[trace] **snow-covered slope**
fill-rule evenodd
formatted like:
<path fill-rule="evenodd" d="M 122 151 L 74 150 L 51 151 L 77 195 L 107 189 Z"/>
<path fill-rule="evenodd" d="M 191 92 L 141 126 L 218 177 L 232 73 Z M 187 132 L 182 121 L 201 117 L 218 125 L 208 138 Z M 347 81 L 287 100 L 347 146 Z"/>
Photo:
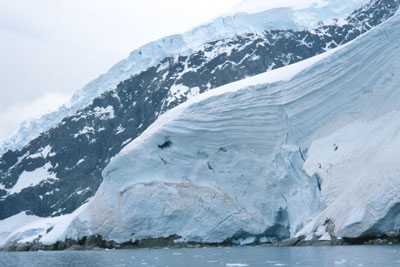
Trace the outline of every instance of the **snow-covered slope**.
<path fill-rule="evenodd" d="M 7 244 L 14 243 L 31 243 L 40 239 L 40 242 L 45 245 L 53 244 L 57 242 L 57 240 L 64 240 L 67 227 L 71 224 L 72 220 L 85 210 L 87 204 L 85 204 L 71 214 L 49 218 L 42 218 L 34 215 L 30 215 L 23 212 L 0 221 L 0 248 Z"/>
<path fill-rule="evenodd" d="M 399 234 L 398 222 L 400 186 L 398 156 L 400 150 L 398 117 L 400 113 L 400 46 L 400 14 L 387 22 L 332 54 L 324 55 L 214 90 L 198 96 L 165 114 L 113 159 L 103 173 L 105 179 L 94 198 L 66 230 L 65 225 L 55 226 L 53 231 L 59 231 L 61 240 L 66 237 L 77 238 L 94 234 L 120 242 L 145 238 L 166 237 L 176 234 L 186 241 L 209 242 L 235 241 L 244 243 L 273 241 L 295 235 L 306 235 L 310 238 L 357 237 L 365 235 Z"/>
<path fill-rule="evenodd" d="M 72 114 L 90 103 L 95 97 L 108 90 L 113 89 L 122 81 L 148 68 L 157 64 L 166 57 L 176 55 L 186 55 L 205 43 L 216 40 L 247 32 L 260 32 L 273 29 L 288 29 L 297 30 L 314 28 L 319 21 L 326 21 L 335 18 L 343 18 L 369 0 L 355 0 L 351 1 L 335 0 L 324 1 L 318 5 L 310 5 L 315 1 L 305 1 L 302 9 L 290 8 L 299 6 L 293 2 L 286 8 L 270 10 L 278 6 L 264 5 L 258 5 L 257 12 L 254 12 L 254 0 L 245 2 L 229 14 L 218 18 L 207 24 L 197 27 L 192 30 L 182 34 L 169 36 L 148 44 L 135 50 L 125 59 L 115 65 L 107 72 L 76 92 L 68 105 L 61 107 L 58 111 L 45 115 L 38 119 L 23 123 L 18 131 L 8 139 L 2 141 L 0 145 L 0 155 L 10 149 L 19 149 L 43 132 L 58 124 L 63 118 Z"/>

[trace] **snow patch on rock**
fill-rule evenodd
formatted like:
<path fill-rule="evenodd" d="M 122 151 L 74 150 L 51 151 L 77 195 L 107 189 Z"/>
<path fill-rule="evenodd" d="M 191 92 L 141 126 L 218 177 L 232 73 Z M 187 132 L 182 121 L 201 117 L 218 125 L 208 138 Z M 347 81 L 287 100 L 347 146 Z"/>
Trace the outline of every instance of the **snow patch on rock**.
<path fill-rule="evenodd" d="M 38 168 L 31 172 L 25 171 L 20 175 L 18 180 L 16 184 L 11 188 L 10 189 L 6 189 L 8 193 L 9 194 L 13 194 L 21 192 L 24 189 L 28 187 L 32 187 L 38 185 L 43 182 L 52 182 L 58 179 L 54 173 L 50 171 L 52 167 L 51 163 L 47 163 L 42 167 Z"/>
<path fill-rule="evenodd" d="M 50 153 L 52 149 L 53 148 L 49 145 L 47 145 L 47 146 L 39 150 L 39 152 L 35 154 L 29 156 L 28 158 L 33 158 L 31 159 L 38 158 L 47 158 L 47 157 Z"/>

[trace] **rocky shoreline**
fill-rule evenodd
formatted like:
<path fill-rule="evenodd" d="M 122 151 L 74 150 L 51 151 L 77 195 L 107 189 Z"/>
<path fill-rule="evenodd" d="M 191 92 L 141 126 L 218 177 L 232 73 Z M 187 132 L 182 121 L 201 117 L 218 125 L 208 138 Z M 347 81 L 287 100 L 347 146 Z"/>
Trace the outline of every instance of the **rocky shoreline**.
<path fill-rule="evenodd" d="M 188 248 L 240 246 L 240 245 L 231 242 L 213 243 L 177 242 L 181 238 L 175 235 L 167 238 L 163 238 L 145 239 L 133 242 L 128 242 L 120 244 L 113 241 L 109 241 L 103 240 L 101 236 L 97 235 L 90 235 L 92 236 L 85 237 L 77 241 L 72 239 L 66 239 L 64 242 L 60 241 L 51 245 L 43 245 L 38 239 L 28 243 L 19 243 L 15 242 L 7 245 L 0 249 L 0 252 L 13 252 L 36 251 L 58 251 L 93 250 L 116 249 L 132 249 L 151 248 L 155 249 L 168 247 L 169 248 Z M 276 243 L 259 243 L 249 244 L 249 246 L 282 247 L 326 246 L 340 246 L 363 245 L 400 245 L 400 236 L 392 237 L 384 236 L 374 237 L 366 237 L 350 239 L 349 238 L 329 240 L 305 240 L 304 237 L 296 237 L 283 240 Z"/>

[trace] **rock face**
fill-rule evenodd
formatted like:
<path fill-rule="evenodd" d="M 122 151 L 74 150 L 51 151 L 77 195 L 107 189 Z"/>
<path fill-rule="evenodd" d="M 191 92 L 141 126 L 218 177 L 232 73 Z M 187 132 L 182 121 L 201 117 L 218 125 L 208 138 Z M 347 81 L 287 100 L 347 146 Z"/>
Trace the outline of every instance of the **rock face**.
<path fill-rule="evenodd" d="M 294 236 L 306 236 L 306 241 L 318 239 L 328 244 L 340 237 L 348 239 L 384 235 L 398 236 L 399 232 L 400 181 L 398 160 L 400 151 L 399 131 L 400 69 L 399 65 L 400 15 L 396 15 L 386 23 L 337 51 L 217 89 L 194 98 L 165 114 L 110 162 L 103 172 L 104 180 L 95 196 L 84 211 L 74 219 L 65 232 L 67 237 L 79 238 L 94 233 L 102 235 L 106 239 L 120 242 L 152 238 L 165 238 L 172 235 L 180 236 L 183 242 L 220 243 L 229 241 L 244 244 L 256 242 L 271 242 Z M 278 75 L 291 81 L 277 82 Z"/>
<path fill-rule="evenodd" d="M 240 34 L 204 44 L 186 55 L 166 56 L 158 63 L 120 82 L 116 88 L 97 97 L 87 106 L 64 118 L 61 123 L 44 132 L 21 149 L 8 151 L 0 157 L 0 220 L 27 210 L 38 216 L 52 216 L 71 213 L 93 196 L 102 181 L 101 173 L 113 157 L 120 152 L 122 148 L 141 134 L 162 114 L 200 93 L 211 90 L 225 84 L 298 62 L 346 43 L 391 17 L 399 7 L 399 0 L 376 0 L 355 11 L 342 23 L 335 23 L 331 25 L 322 25 L 313 30 L 270 30 L 262 32 Z"/>

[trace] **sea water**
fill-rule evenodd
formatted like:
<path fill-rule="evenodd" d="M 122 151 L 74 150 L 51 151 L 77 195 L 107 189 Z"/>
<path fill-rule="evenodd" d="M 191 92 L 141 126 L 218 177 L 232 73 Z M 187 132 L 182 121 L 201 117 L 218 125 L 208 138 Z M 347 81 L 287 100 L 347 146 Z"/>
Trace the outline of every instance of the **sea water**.
<path fill-rule="evenodd" d="M 335 266 L 339 267 L 352 266 L 364 266 L 383 267 L 400 266 L 400 246 L 340 246 L 338 247 L 285 247 L 281 248 L 273 247 L 236 247 L 177 249 L 140 249 L 89 251 L 22 252 L 6 252 L 0 253 L 0 266 L 121 266 L 143 266 L 147 267 L 154 266 L 172 267 L 209 266 L 237 267 L 256 266 L 308 266 L 312 267 Z"/>

